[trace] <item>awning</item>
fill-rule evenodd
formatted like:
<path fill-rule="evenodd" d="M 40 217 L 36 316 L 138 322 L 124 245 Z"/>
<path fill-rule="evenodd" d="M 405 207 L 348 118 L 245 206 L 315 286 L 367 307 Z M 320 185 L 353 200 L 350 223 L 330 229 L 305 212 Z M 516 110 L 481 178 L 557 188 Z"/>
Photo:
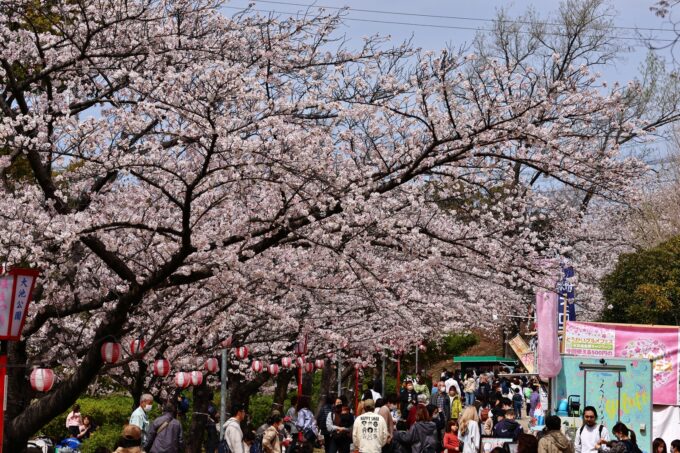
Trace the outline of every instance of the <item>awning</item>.
<path fill-rule="evenodd" d="M 518 364 L 517 360 L 505 357 L 493 356 L 453 356 L 453 363 L 499 363 Z"/>

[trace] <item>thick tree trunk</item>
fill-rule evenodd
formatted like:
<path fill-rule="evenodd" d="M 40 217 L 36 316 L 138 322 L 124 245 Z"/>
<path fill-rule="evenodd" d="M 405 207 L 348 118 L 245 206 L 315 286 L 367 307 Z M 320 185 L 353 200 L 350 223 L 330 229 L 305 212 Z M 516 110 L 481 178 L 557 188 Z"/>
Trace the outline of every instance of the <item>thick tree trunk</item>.
<path fill-rule="evenodd" d="M 270 377 L 268 373 L 259 373 L 252 381 L 236 381 L 234 376 L 230 376 L 231 389 L 230 394 L 230 400 L 232 404 L 240 403 L 245 404 L 248 408 L 250 397 L 257 393 L 260 388 Z M 230 412 L 230 408 L 226 409 Z"/>
<path fill-rule="evenodd" d="M 322 372 L 320 388 L 320 397 L 321 401 L 324 401 L 326 396 L 330 394 L 336 395 L 337 391 L 335 388 L 335 384 L 336 368 L 331 365 L 330 361 L 326 361 L 326 365 L 323 369 Z"/>
<path fill-rule="evenodd" d="M 208 407 L 213 397 L 213 391 L 204 383 L 200 386 L 193 388 L 193 412 L 192 421 L 187 438 L 186 444 L 188 453 L 201 453 L 202 447 L 204 440 L 206 428 L 206 424 L 208 420 Z"/>
<path fill-rule="evenodd" d="M 293 377 L 294 372 L 290 371 L 283 371 L 277 376 L 276 381 L 276 386 L 274 392 L 274 394 L 272 410 L 276 409 L 280 411 L 282 415 L 285 415 L 285 403 L 287 396 L 288 392 L 288 388 Z"/>
<path fill-rule="evenodd" d="M 127 318 L 130 307 L 139 302 L 143 296 L 143 292 L 138 288 L 134 288 L 120 300 L 115 310 L 111 312 L 104 323 L 100 325 L 94 337 L 94 342 L 83 358 L 82 362 L 72 375 L 57 385 L 47 394 L 31 404 L 31 390 L 26 375 L 29 371 L 26 366 L 15 366 L 28 364 L 24 341 L 10 343 L 8 359 L 8 376 L 9 402 L 5 416 L 5 429 L 3 445 L 3 452 L 21 453 L 25 452 L 28 439 L 51 420 L 64 412 L 75 403 L 77 399 L 97 376 L 103 364 L 100 352 L 101 343 L 107 338 L 120 336 L 120 332 Z"/>
<path fill-rule="evenodd" d="M 145 378 L 148 366 L 143 360 L 138 360 L 138 370 L 135 376 L 133 381 L 133 385 L 130 391 L 133 401 L 132 410 L 135 410 L 139 405 L 141 397 L 144 392 L 145 388 Z"/>

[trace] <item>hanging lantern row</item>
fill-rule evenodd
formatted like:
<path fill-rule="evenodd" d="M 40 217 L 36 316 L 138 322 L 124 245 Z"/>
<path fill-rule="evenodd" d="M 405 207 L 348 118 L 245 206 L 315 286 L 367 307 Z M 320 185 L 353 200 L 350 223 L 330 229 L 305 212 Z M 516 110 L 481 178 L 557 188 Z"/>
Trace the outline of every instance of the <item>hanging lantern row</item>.
<path fill-rule="evenodd" d="M 219 369 L 219 363 L 217 359 L 215 358 L 210 358 L 205 361 L 204 367 L 206 371 L 212 374 L 216 373 Z"/>
<path fill-rule="evenodd" d="M 155 359 L 153 367 L 153 372 L 155 376 L 164 377 L 168 376 L 170 372 L 170 362 L 166 359 L 160 358 L 162 359 Z"/>

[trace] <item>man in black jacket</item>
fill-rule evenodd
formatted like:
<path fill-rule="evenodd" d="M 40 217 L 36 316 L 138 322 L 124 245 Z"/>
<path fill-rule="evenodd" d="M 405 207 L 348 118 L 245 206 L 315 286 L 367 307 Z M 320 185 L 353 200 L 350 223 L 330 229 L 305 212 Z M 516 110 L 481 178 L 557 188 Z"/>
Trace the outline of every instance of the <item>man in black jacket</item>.
<path fill-rule="evenodd" d="M 184 448 L 181 423 L 175 417 L 176 406 L 171 403 L 166 403 L 163 408 L 163 414 L 153 421 L 150 426 L 145 447 L 145 451 L 151 453 L 180 453 Z"/>
<path fill-rule="evenodd" d="M 319 411 L 316 419 L 317 425 L 321 434 L 323 435 L 324 441 L 324 449 L 326 453 L 328 453 L 331 444 L 330 439 L 330 434 L 327 428 L 327 420 L 328 416 L 333 410 L 334 404 L 336 404 L 336 396 L 332 394 L 327 394 L 325 400 L 324 404 Z"/>
<path fill-rule="evenodd" d="M 515 442 L 523 431 L 522 427 L 515 419 L 515 415 L 513 410 L 504 410 L 502 413 L 503 418 L 496 424 L 493 430 L 494 437 L 503 438 L 512 438 Z"/>

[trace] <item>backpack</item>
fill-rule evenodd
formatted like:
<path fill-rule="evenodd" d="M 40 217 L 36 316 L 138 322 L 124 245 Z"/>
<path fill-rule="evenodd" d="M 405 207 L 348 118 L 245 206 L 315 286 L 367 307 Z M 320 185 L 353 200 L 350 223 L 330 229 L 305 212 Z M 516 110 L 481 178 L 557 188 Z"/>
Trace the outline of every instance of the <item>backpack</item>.
<path fill-rule="evenodd" d="M 260 434 L 258 435 L 257 435 L 250 448 L 250 453 L 262 453 L 263 451 L 263 446 L 262 446 L 264 434 Z"/>
<path fill-rule="evenodd" d="M 220 440 L 218 444 L 217 451 L 219 453 L 231 453 L 231 452 L 225 437 L 225 439 Z"/>
<path fill-rule="evenodd" d="M 604 427 L 603 425 L 599 425 L 598 432 L 599 437 L 601 438 L 602 436 L 602 431 Z M 586 425 L 582 425 L 579 431 L 579 437 L 581 437 L 582 433 L 585 428 Z"/>
<path fill-rule="evenodd" d="M 437 453 L 436 450 L 435 445 L 432 444 L 432 441 L 431 436 L 427 436 L 423 442 L 421 442 L 418 452 L 419 453 Z"/>

